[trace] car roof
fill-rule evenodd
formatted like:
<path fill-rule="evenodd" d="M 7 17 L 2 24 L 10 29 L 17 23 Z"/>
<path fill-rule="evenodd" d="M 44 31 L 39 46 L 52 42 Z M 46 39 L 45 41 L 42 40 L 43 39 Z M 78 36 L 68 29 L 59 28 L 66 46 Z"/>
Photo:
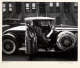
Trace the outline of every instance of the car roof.
<path fill-rule="evenodd" d="M 24 20 L 55 20 L 55 18 L 49 17 L 26 17 L 28 18 L 24 18 Z"/>

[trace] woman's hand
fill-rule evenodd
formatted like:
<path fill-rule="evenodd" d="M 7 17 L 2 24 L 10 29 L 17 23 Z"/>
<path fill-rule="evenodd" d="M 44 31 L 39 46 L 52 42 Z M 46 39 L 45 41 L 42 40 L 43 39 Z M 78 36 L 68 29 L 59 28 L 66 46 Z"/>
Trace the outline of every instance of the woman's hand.
<path fill-rule="evenodd" d="M 47 35 L 46 37 L 49 38 L 53 32 L 54 30 L 54 26 L 52 26 L 51 30 Z"/>

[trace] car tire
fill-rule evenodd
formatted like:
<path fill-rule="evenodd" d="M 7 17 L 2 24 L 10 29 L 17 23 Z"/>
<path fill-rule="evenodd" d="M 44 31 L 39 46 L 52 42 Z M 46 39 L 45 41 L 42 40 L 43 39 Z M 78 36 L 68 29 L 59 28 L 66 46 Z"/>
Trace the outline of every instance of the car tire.
<path fill-rule="evenodd" d="M 72 32 L 62 32 L 58 35 L 57 42 L 57 47 L 62 51 L 66 51 L 75 47 L 76 40 L 74 39 L 76 39 L 75 36 Z"/>
<path fill-rule="evenodd" d="M 5 38 L 7 37 L 3 38 L 3 42 L 2 40 L 3 43 L 2 48 L 2 52 L 7 55 L 11 55 L 11 54 L 15 53 L 16 49 L 16 44 L 15 39 L 11 37 L 9 38 Z"/>

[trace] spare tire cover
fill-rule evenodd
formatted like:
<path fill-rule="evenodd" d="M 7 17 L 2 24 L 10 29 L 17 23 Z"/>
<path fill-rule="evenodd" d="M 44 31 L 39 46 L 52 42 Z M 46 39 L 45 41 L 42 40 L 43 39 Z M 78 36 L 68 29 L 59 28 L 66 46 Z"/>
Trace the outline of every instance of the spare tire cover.
<path fill-rule="evenodd" d="M 57 46 L 60 50 L 65 51 L 70 49 L 74 47 L 76 42 L 76 40 L 74 39 L 76 39 L 74 34 L 72 32 L 66 31 L 62 31 L 64 32 L 59 33 L 57 39 Z"/>

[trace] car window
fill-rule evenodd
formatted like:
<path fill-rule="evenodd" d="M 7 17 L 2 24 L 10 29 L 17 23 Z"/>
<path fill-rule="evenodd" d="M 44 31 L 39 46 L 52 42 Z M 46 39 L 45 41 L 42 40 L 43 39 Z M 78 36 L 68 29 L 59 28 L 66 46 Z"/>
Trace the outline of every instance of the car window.
<path fill-rule="evenodd" d="M 41 26 L 46 26 L 50 25 L 50 26 L 54 24 L 54 21 L 50 20 L 37 20 L 33 21 L 34 23 L 34 25 Z"/>

